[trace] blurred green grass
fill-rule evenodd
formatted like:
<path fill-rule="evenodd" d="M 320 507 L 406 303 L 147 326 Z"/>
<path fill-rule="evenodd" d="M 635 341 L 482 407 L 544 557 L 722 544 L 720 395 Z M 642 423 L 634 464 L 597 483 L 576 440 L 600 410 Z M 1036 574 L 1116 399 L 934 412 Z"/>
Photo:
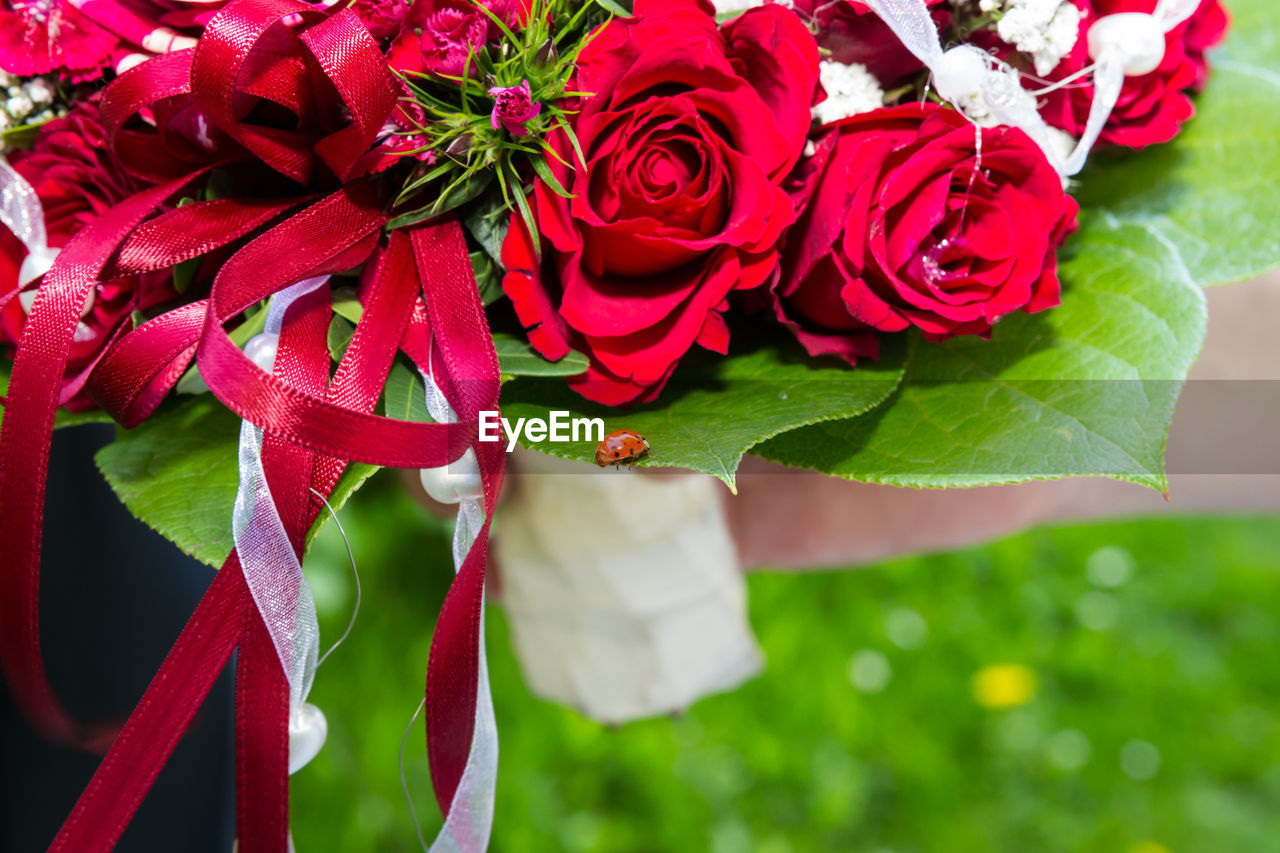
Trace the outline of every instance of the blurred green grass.
<path fill-rule="evenodd" d="M 606 728 L 528 694 L 516 666 L 501 609 L 488 608 L 488 648 L 500 737 L 500 766 L 493 851 L 762 851 L 1126 851 L 1279 851 L 1280 842 L 1280 518 L 1164 520 L 1039 529 L 987 547 L 896 561 L 869 570 L 811 575 L 755 575 L 750 580 L 751 619 L 768 659 L 766 672 L 736 692 L 703 700 L 680 717 Z M 298 850 L 419 850 L 399 781 L 396 751 L 421 694 L 430 633 L 451 574 L 447 526 L 427 518 L 387 477 L 380 477 L 341 513 L 359 563 L 365 598 L 354 634 L 319 671 L 312 698 L 328 715 L 331 737 L 318 759 L 293 778 L 293 830 Z M 336 528 L 328 526 L 307 563 L 326 644 L 341 633 L 351 607 L 350 569 Z M 1039 685 L 1027 702 L 1004 710 L 983 707 L 972 688 L 976 672 L 999 663 L 1028 667 Z M 406 772 L 429 841 L 438 827 L 419 722 L 406 749 Z"/>

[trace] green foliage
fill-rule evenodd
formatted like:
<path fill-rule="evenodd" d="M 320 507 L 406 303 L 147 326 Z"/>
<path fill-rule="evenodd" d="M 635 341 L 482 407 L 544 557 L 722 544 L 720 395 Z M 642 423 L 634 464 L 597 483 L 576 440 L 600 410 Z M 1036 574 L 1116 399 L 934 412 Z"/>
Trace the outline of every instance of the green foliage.
<path fill-rule="evenodd" d="M 517 380 L 503 387 L 502 409 L 506 418 L 543 417 L 548 410 L 567 410 L 575 417 L 602 417 L 606 433 L 621 428 L 635 430 L 650 440 L 651 453 L 636 464 L 643 466 L 680 467 L 714 475 L 733 488 L 736 469 L 745 452 L 763 440 L 803 425 L 860 414 L 878 405 L 890 395 L 902 377 L 902 348 L 889 347 L 880 361 L 852 371 L 829 359 L 812 360 L 790 341 L 776 342 L 730 358 L 693 358 L 675 375 L 659 403 L 612 409 L 587 402 L 560 381 Z M 593 460 L 595 441 L 530 445 L 542 451 L 567 459 Z"/>
<path fill-rule="evenodd" d="M 563 0 L 532 0 L 523 27 L 514 31 L 483 3 L 474 4 L 502 33 L 502 49 L 487 47 L 469 54 L 461 77 L 412 72 L 401 75 L 424 119 L 407 133 L 419 144 L 406 157 L 434 150 L 438 159 L 417 168 L 397 199 L 398 214 L 388 227 L 402 227 L 478 200 L 495 177 L 506 209 L 521 213 L 532 232 L 536 230 L 525 187 L 529 167 L 560 194 L 568 194 L 551 173 L 546 157 L 559 157 L 545 138 L 555 128 L 573 138 L 567 118 L 572 113 L 571 100 L 581 94 L 569 89 L 579 51 L 590 41 L 592 27 L 606 20 L 617 4 Z M 496 99 L 490 90 L 528 85 L 531 101 L 541 106 L 540 113 L 525 124 L 526 136 L 516 136 L 490 123 Z"/>
<path fill-rule="evenodd" d="M 495 333 L 493 337 L 502 375 L 511 376 L 550 377 L 565 377 L 577 375 L 585 371 L 589 365 L 587 357 L 575 351 L 571 351 L 559 361 L 552 362 L 537 353 L 526 341 L 510 335 Z"/>
<path fill-rule="evenodd" d="M 1271 0 L 1237 0 L 1228 4 L 1238 19 L 1223 58 L 1215 58 L 1207 90 L 1197 98 L 1197 115 L 1173 143 L 1126 156 L 1100 154 L 1084 176 L 1078 195 L 1083 206 L 1149 230 L 1171 254 L 1185 264 L 1192 279 L 1202 285 L 1230 283 L 1254 277 L 1280 264 L 1280 206 L 1274 202 L 1280 195 L 1280 62 L 1274 44 L 1280 37 L 1280 16 Z"/>
<path fill-rule="evenodd" d="M 900 485 L 965 486 L 1089 474 L 1130 480 L 1164 490 L 1163 454 L 1167 430 L 1183 377 L 1199 351 L 1206 323 L 1204 296 L 1155 236 L 1133 225 L 1116 226 L 1091 217 L 1063 263 L 1063 275 L 1072 282 L 1060 307 L 1037 315 L 1012 314 L 998 325 L 991 341 L 968 337 L 915 346 L 900 393 L 871 416 L 812 427 L 781 436 L 755 449 L 759 455 L 790 465 L 812 468 L 856 479 Z"/>
<path fill-rule="evenodd" d="M 163 408 L 138 427 L 119 431 L 115 442 L 103 448 L 96 456 L 97 466 L 130 512 L 195 558 L 219 567 L 232 548 L 231 515 L 238 483 L 237 455 L 239 419 L 209 393 Z"/>
<path fill-rule="evenodd" d="M 167 405 L 134 430 L 118 430 L 116 440 L 96 455 L 98 468 L 129 511 L 194 558 L 218 568 L 232 549 L 231 516 L 238 484 L 238 448 L 240 419 L 209 393 Z M 351 463 L 328 498 L 331 505 L 338 510 L 379 467 L 362 463 Z M 308 534 L 308 544 L 330 519 L 323 511 Z"/>
<path fill-rule="evenodd" d="M 703 699 L 681 716 L 607 728 L 529 694 L 516 665 L 502 608 L 488 607 L 488 655 L 501 743 L 494 853 L 688 851 L 790 853 L 937 851 L 1158 853 L 1147 841 L 1175 851 L 1258 853 L 1274 849 L 1275 815 L 1280 806 L 1280 576 L 1275 571 L 1276 520 L 1194 520 L 1112 524 L 1039 530 L 985 548 L 892 562 L 871 571 L 749 577 L 751 620 L 768 660 L 765 672 L 733 693 Z M 327 713 L 330 739 L 315 761 L 291 779 L 294 837 L 300 849 L 419 850 L 395 769 L 400 739 L 421 693 L 433 621 L 452 576 L 446 531 L 388 482 L 375 483 L 342 516 L 359 561 L 365 601 L 354 634 L 319 671 L 311 698 Z M 345 627 L 354 596 L 344 549 L 332 527 L 319 537 L 307 565 L 326 647 Z M 1006 662 L 1033 668 L 1041 686 L 1029 703 L 1007 711 L 988 710 L 974 701 L 969 680 L 984 666 Z M 406 775 L 429 842 L 438 828 L 419 723 L 407 738 Z M 864 649 L 884 656 L 890 675 L 880 692 L 861 692 L 849 680 L 851 658 Z M 1132 740 L 1151 743 L 1161 758 L 1153 778 L 1126 774 L 1121 755 Z M 1124 563 L 1131 574 L 1116 587 L 1117 575 L 1096 572 L 1103 558 Z"/>

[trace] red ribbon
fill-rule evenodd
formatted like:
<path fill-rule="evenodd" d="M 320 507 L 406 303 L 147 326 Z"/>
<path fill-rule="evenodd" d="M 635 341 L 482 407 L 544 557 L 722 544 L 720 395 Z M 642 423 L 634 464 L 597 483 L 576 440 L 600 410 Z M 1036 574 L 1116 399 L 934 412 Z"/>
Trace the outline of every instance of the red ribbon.
<path fill-rule="evenodd" d="M 178 308 L 118 337 L 91 376 L 88 386 L 107 411 L 127 427 L 148 417 L 195 358 L 210 391 L 235 412 L 265 430 L 263 467 L 297 554 L 323 503 L 310 490 L 329 495 L 350 460 L 399 467 L 438 467 L 457 459 L 474 443 L 483 476 L 488 517 L 498 494 L 505 457 L 499 444 L 475 443 L 478 411 L 498 408 L 498 365 L 460 227 L 451 219 L 383 236 L 387 218 L 374 184 L 355 173 L 395 104 L 396 88 L 375 42 L 350 10 L 328 16 L 294 0 L 235 0 L 213 18 L 195 50 L 170 54 L 132 68 L 106 89 L 102 111 L 113 149 L 130 172 L 160 183 L 109 210 L 72 238 L 46 276 L 27 320 L 13 369 L 0 440 L 0 657 L 19 704 L 48 737 L 109 751 L 53 845 L 53 850 L 96 851 L 113 847 L 233 650 L 238 648 L 237 707 L 238 834 L 241 851 L 284 851 L 287 837 L 287 683 L 233 551 L 115 741 L 115 725 L 82 725 L 64 710 L 45 679 L 38 638 L 39 543 L 48 452 L 61 379 L 80 310 L 97 280 L 165 268 L 224 246 L 241 244 L 217 273 L 208 299 Z M 446 814 L 469 754 L 474 719 L 488 518 L 444 603 L 427 670 L 428 745 L 436 797 Z M 285 318 L 275 372 L 265 375 L 231 342 L 222 325 L 296 280 L 350 268 L 365 263 L 359 294 L 366 310 L 331 382 L 325 334 L 331 314 L 326 287 L 298 301 Z M 425 367 L 429 356 L 460 417 L 457 425 L 411 423 L 371 414 L 398 350 Z M 224 199 L 163 209 L 216 165 L 253 170 L 258 162 L 307 187 L 329 183 L 338 189 L 322 197 L 287 197 L 275 201 Z M 254 124 L 253 109 L 264 100 L 296 114 L 294 129 Z M 181 122 L 207 122 L 212 152 L 171 131 Z M 134 116 L 154 115 L 154 126 L 139 129 Z"/>

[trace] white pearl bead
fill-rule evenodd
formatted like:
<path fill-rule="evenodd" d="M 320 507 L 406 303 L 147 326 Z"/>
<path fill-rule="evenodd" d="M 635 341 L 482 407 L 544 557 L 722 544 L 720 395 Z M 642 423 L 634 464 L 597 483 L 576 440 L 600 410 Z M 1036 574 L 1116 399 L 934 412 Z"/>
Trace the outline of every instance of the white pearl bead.
<path fill-rule="evenodd" d="M 1166 46 L 1164 29 L 1153 15 L 1141 13 L 1118 13 L 1102 17 L 1091 26 L 1088 33 L 1089 56 L 1096 61 L 1109 51 L 1117 51 L 1123 59 L 1124 72 L 1128 76 L 1141 76 L 1155 71 L 1163 60 Z"/>
<path fill-rule="evenodd" d="M 303 703 L 302 707 L 295 714 L 291 714 L 289 725 L 289 743 L 288 771 L 291 776 L 312 760 L 319 752 L 327 737 L 327 721 L 321 710 L 311 703 Z"/>
<path fill-rule="evenodd" d="M 465 500 L 480 500 L 483 496 L 483 483 L 477 460 L 473 450 L 469 448 L 458 460 L 445 466 L 420 470 L 420 477 L 423 487 L 427 494 L 439 503 L 452 504 Z"/>
<path fill-rule="evenodd" d="M 44 246 L 31 251 L 24 259 L 19 272 L 19 285 L 21 286 L 33 281 L 46 273 L 53 265 L 60 251 L 59 249 Z"/>
<path fill-rule="evenodd" d="M 245 355 L 251 359 L 259 368 L 268 373 L 272 372 L 278 348 L 279 335 L 270 333 L 260 333 L 249 340 L 244 349 Z"/>
<path fill-rule="evenodd" d="M 933 72 L 933 84 L 940 95 L 951 102 L 971 96 L 979 92 L 988 70 L 987 56 L 979 49 L 966 45 L 960 45 L 945 52 Z"/>

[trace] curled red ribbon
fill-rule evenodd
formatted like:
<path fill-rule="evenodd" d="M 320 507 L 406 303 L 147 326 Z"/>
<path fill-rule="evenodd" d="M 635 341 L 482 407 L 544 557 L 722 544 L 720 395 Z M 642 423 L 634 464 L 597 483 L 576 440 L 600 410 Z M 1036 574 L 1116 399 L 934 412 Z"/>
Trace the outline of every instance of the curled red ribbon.
<path fill-rule="evenodd" d="M 446 814 L 467 761 L 474 719 L 487 534 L 506 459 L 499 445 L 475 442 L 478 411 L 498 408 L 498 365 L 460 226 L 450 218 L 385 235 L 387 216 L 375 181 L 359 177 L 360 164 L 395 106 L 397 88 L 376 43 L 348 9 L 331 15 L 294 0 L 233 0 L 211 21 L 196 48 L 153 59 L 121 75 L 105 92 L 101 109 L 112 148 L 128 171 L 156 184 L 106 212 L 71 239 L 40 286 L 15 358 L 0 441 L 0 657 L 19 704 L 49 738 L 109 752 L 53 844 L 53 850 L 105 851 L 114 845 L 227 660 L 237 647 L 237 817 L 240 850 L 284 852 L 287 842 L 287 684 L 233 551 L 124 727 L 80 724 L 61 706 L 44 675 L 38 636 L 39 546 L 48 452 L 60 383 L 79 312 L 97 280 L 167 268 L 220 247 L 237 247 L 215 277 L 208 299 L 185 305 L 116 338 L 89 379 L 90 391 L 127 428 L 149 417 L 194 359 L 211 391 L 234 412 L 264 429 L 264 464 L 278 508 L 298 554 L 323 503 L 310 490 L 329 495 L 350 460 L 397 467 L 441 467 L 475 448 L 485 486 L 486 522 L 445 600 L 427 667 L 428 750 L 437 799 Z M 331 314 L 325 287 L 295 305 L 286 316 L 275 372 L 264 374 L 230 341 L 223 324 L 297 280 L 361 265 L 363 316 L 331 381 L 325 335 Z M 400 350 L 424 368 L 431 355 L 460 420 L 455 425 L 396 421 L 372 414 L 393 360 Z M 216 167 L 253 173 L 263 165 L 300 186 L 320 190 L 274 199 L 225 199 L 169 206 Z M 293 113 L 298 122 L 290 129 L 253 122 L 254 109 L 265 102 Z M 200 125 L 199 143 L 171 129 L 184 122 Z"/>

